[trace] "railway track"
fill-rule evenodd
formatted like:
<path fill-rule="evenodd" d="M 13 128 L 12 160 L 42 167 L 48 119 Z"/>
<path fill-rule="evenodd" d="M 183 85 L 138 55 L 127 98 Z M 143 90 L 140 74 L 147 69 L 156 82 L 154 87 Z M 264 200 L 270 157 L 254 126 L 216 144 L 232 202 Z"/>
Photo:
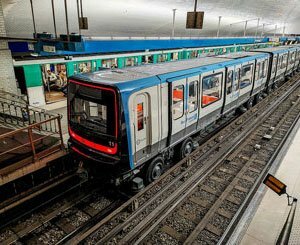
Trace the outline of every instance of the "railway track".
<path fill-rule="evenodd" d="M 64 198 L 52 203 L 29 215 L 12 223 L 0 232 L 0 244 L 55 244 L 64 243 L 64 239 L 70 239 L 74 233 L 76 233 L 85 228 L 86 223 L 91 223 L 95 220 L 102 219 L 110 212 L 120 205 L 123 199 L 122 195 L 118 195 L 114 192 L 104 191 L 102 187 L 98 188 L 88 185 L 85 188 L 81 188 Z"/>
<path fill-rule="evenodd" d="M 236 219 L 248 202 L 255 191 L 277 151 L 288 135 L 290 128 L 298 118 L 300 109 L 299 104 L 300 97 L 299 80 L 300 76 L 296 75 L 270 96 L 235 120 L 194 151 L 191 156 L 181 161 L 173 167 L 158 180 L 149 186 L 111 213 L 105 218 L 85 231 L 79 232 L 72 238 L 66 242 L 70 244 L 78 243 L 99 244 L 124 244 L 153 243 L 178 244 L 185 243 L 190 244 L 194 242 L 206 244 L 215 243 L 226 239 L 230 232 L 228 227 L 233 226 Z"/>

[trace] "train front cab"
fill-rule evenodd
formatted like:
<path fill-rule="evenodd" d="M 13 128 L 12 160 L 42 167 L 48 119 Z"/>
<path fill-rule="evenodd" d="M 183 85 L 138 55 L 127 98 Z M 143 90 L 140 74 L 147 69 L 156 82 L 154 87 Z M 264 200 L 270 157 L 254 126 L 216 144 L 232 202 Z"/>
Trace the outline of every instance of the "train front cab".
<path fill-rule="evenodd" d="M 75 159 L 91 171 L 96 171 L 100 169 L 100 173 L 106 170 L 110 173 L 124 172 L 129 170 L 126 131 L 124 125 L 124 118 L 123 111 L 121 106 L 118 92 L 116 88 L 89 82 L 70 79 L 68 90 L 68 127 L 70 138 L 68 143 L 70 151 L 76 156 Z"/>

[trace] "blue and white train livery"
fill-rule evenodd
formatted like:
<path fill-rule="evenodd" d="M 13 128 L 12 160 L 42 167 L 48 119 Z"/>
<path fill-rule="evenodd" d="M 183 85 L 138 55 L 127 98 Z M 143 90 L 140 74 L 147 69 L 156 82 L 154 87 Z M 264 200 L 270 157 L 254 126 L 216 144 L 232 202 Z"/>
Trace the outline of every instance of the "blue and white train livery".
<path fill-rule="evenodd" d="M 74 76 L 69 81 L 68 97 L 69 145 L 71 151 L 92 166 L 111 166 L 114 174 L 131 177 L 144 168 L 147 182 L 155 180 L 160 176 L 166 163 L 173 158 L 175 152 L 182 158 L 190 154 L 193 148 L 193 136 L 198 132 L 225 115 L 233 112 L 240 108 L 247 109 L 260 99 L 281 77 L 289 74 L 297 69 L 299 65 L 299 47 L 280 47 L 269 50 L 261 50 L 257 52 L 244 52 L 216 57 L 210 57 L 120 69 L 105 69 L 92 73 Z"/>

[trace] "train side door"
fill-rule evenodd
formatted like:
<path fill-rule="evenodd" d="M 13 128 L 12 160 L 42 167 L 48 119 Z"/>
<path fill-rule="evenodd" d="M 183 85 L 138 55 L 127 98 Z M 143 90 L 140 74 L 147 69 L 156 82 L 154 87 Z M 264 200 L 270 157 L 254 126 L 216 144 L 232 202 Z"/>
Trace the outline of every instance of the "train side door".
<path fill-rule="evenodd" d="M 199 106 L 199 76 L 195 76 L 193 77 L 189 77 L 187 80 L 187 97 L 186 104 L 187 102 L 186 121 L 186 133 L 184 134 L 190 134 L 190 133 L 195 131 L 197 127 L 198 116 Z"/>
<path fill-rule="evenodd" d="M 233 90 L 232 88 L 233 93 L 232 94 L 233 100 L 236 100 L 236 103 L 240 93 L 240 91 L 241 72 L 241 65 L 236 65 L 238 66 L 235 66 L 234 78 L 233 85 Z"/>
<path fill-rule="evenodd" d="M 226 98 L 225 105 L 224 113 L 233 109 L 237 106 L 237 103 L 239 95 L 239 87 L 240 75 L 241 65 L 236 65 L 238 66 L 227 67 L 226 80 L 226 85 L 225 94 Z"/>
<path fill-rule="evenodd" d="M 149 100 L 147 94 L 143 93 L 141 94 L 136 95 L 134 102 L 134 111 L 135 117 L 134 115 L 135 120 L 134 125 L 135 123 L 135 157 L 136 161 L 139 161 L 145 157 L 149 153 L 150 149 L 150 138 L 149 131 L 150 127 L 149 122 L 150 124 L 149 115 Z"/>
<path fill-rule="evenodd" d="M 187 113 L 185 101 L 186 99 L 186 78 L 172 82 L 171 85 L 171 113 L 172 131 L 171 144 L 176 142 L 180 140 L 185 134 L 186 121 L 186 117 Z"/>

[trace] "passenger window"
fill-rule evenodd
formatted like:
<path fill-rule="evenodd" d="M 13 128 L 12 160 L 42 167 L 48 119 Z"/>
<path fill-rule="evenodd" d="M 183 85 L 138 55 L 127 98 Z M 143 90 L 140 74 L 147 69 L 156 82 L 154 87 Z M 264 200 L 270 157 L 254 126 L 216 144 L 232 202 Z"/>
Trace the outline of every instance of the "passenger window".
<path fill-rule="evenodd" d="M 248 86 L 252 83 L 252 70 L 253 64 L 248 64 L 250 65 L 246 65 L 242 67 L 241 74 L 242 72 L 241 76 L 241 80 L 240 87 L 242 89 Z"/>
<path fill-rule="evenodd" d="M 261 71 L 260 73 L 261 63 L 257 63 L 256 66 L 255 74 L 255 78 L 256 82 L 260 77 L 260 75 Z"/>
<path fill-rule="evenodd" d="M 221 96 L 222 84 L 223 74 L 221 73 L 217 73 L 219 74 L 216 74 L 204 77 L 202 81 L 202 107 L 204 107 L 217 101 L 220 100 Z"/>
<path fill-rule="evenodd" d="M 179 85 L 173 88 L 173 118 L 174 120 L 178 119 L 182 117 L 184 113 L 184 87 L 183 85 Z"/>
<path fill-rule="evenodd" d="M 189 91 L 188 108 L 189 112 L 192 112 L 196 110 L 198 106 L 198 97 L 197 93 L 198 87 L 198 81 L 194 81 L 190 83 L 189 84 Z"/>
<path fill-rule="evenodd" d="M 137 121 L 138 131 L 143 130 L 144 128 L 144 108 L 143 103 L 139 103 L 138 105 L 137 103 Z"/>
<path fill-rule="evenodd" d="M 233 79 L 233 70 L 229 70 L 231 71 L 228 71 L 227 76 L 226 90 L 226 94 L 228 95 L 232 93 Z"/>

